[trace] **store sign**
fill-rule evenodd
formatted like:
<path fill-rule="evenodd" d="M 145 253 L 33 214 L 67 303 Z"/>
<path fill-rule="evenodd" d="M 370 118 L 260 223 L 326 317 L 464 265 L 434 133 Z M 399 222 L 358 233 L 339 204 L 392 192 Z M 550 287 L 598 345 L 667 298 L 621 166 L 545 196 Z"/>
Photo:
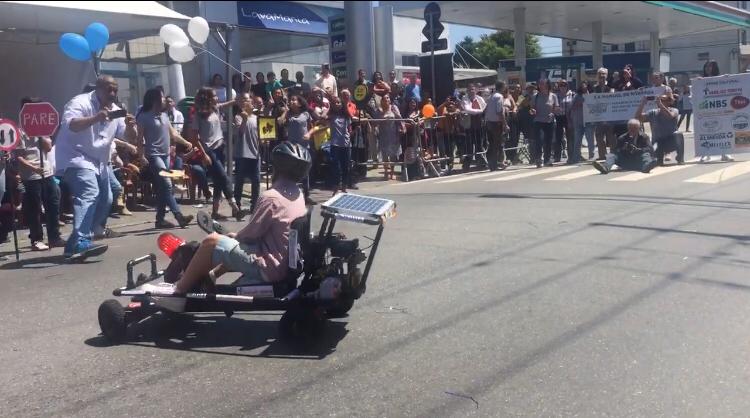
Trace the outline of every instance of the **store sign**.
<path fill-rule="evenodd" d="M 334 64 L 345 63 L 346 61 L 346 52 L 344 51 L 333 51 L 331 54 L 331 63 Z"/>
<path fill-rule="evenodd" d="M 704 156 L 750 152 L 750 114 L 747 108 L 750 103 L 750 74 L 738 74 L 715 77 L 692 79 L 692 99 L 696 104 L 693 108 L 695 123 L 695 156 Z"/>
<path fill-rule="evenodd" d="M 330 62 L 332 66 L 332 74 L 338 79 L 339 83 L 345 82 L 348 78 L 346 44 L 346 22 L 343 14 L 340 13 L 330 17 L 329 24 Z"/>
<path fill-rule="evenodd" d="M 244 27 L 322 35 L 328 35 L 328 22 L 326 17 L 320 15 L 311 9 L 303 5 L 291 2 L 280 1 L 276 2 L 264 1 L 238 1 L 238 24 Z"/>

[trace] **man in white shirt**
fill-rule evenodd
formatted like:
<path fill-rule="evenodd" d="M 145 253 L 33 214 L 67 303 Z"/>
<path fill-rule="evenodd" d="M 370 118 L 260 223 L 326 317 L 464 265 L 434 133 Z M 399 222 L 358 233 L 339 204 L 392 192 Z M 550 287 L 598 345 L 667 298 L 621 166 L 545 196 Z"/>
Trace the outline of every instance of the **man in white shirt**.
<path fill-rule="evenodd" d="M 315 86 L 320 88 L 327 93 L 330 97 L 338 96 L 338 91 L 336 78 L 330 73 L 330 67 L 327 63 L 322 65 L 321 70 L 321 77 L 316 80 L 314 84 Z"/>
<path fill-rule="evenodd" d="M 477 92 L 475 85 L 470 85 L 468 91 L 462 102 L 462 111 L 469 116 L 470 120 L 469 128 L 467 130 L 467 140 L 469 145 L 466 150 L 466 154 L 477 154 L 483 150 L 483 139 L 481 135 L 482 120 L 482 116 L 487 105 L 485 101 Z"/>
<path fill-rule="evenodd" d="M 116 105 L 118 86 L 115 80 L 110 76 L 102 76 L 97 79 L 95 91 L 76 96 L 66 104 L 61 120 L 61 124 L 56 141 L 56 169 L 64 173 L 63 180 L 70 189 L 74 199 L 74 228 L 67 242 L 64 253 L 67 259 L 79 258 L 106 252 L 106 246 L 93 245 L 91 241 L 95 226 L 105 225 L 112 203 L 112 192 L 110 186 L 108 165 L 110 160 L 112 144 L 116 136 L 135 138 L 134 124 L 125 121 L 133 116 L 115 113 L 121 109 Z"/>
<path fill-rule="evenodd" d="M 490 97 L 485 110 L 485 118 L 487 125 L 488 146 L 487 157 L 488 167 L 490 171 L 502 170 L 506 168 L 505 159 L 503 133 L 509 131 L 505 115 L 504 98 L 500 92 L 505 91 L 505 83 L 499 80 L 495 85 L 494 93 Z"/>

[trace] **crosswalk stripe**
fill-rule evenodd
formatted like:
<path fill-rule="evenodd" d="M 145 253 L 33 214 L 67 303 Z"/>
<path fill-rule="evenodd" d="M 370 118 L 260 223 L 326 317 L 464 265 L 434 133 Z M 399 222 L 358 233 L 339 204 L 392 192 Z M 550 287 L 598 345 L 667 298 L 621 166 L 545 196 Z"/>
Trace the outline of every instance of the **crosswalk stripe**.
<path fill-rule="evenodd" d="M 685 182 L 693 183 L 712 184 L 716 184 L 744 174 L 750 173 L 750 161 L 734 164 L 733 164 L 728 167 L 722 168 L 718 170 L 710 172 L 706 174 L 685 180 Z"/>
<path fill-rule="evenodd" d="M 460 175 L 450 179 L 439 181 L 438 184 L 454 183 L 466 181 L 483 178 L 495 176 L 507 175 L 510 173 L 516 173 L 522 170 L 530 169 L 530 167 L 521 167 L 523 168 L 508 169 L 501 171 L 487 172 L 471 174 Z"/>
<path fill-rule="evenodd" d="M 488 182 L 492 182 L 507 181 L 536 176 L 550 174 L 575 168 L 574 166 L 558 166 L 560 167 L 544 168 L 533 170 L 524 170 L 525 172 L 520 173 L 512 175 L 489 179 L 484 181 Z"/>
<path fill-rule="evenodd" d="M 598 175 L 602 174 L 595 169 L 587 165 L 585 170 L 567 174 L 545 179 L 547 181 L 562 181 L 573 180 L 590 176 Z"/>
<path fill-rule="evenodd" d="M 631 182 L 638 181 L 655 177 L 661 175 L 672 173 L 690 167 L 689 165 L 673 165 L 666 167 L 657 167 L 653 169 L 650 173 L 645 173 L 637 172 L 622 176 L 610 179 L 609 181 L 626 182 Z"/>

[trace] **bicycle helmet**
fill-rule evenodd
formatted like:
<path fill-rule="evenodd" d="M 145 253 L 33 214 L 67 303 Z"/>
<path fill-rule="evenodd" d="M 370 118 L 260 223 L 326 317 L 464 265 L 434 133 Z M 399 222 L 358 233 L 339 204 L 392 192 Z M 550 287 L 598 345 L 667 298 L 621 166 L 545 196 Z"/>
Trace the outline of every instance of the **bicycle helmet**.
<path fill-rule="evenodd" d="M 274 148 L 271 155 L 271 160 L 275 175 L 288 179 L 295 182 L 299 182 L 307 176 L 312 164 L 312 160 L 309 151 L 304 147 L 299 144 L 285 141 Z"/>

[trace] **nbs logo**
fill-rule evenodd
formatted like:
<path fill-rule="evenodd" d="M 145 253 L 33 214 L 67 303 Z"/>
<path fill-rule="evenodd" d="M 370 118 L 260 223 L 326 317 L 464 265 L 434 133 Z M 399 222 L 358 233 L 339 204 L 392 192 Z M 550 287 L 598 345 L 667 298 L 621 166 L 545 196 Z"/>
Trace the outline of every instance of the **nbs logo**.
<path fill-rule="evenodd" d="M 706 100 L 702 101 L 699 105 L 699 109 L 703 110 L 710 109 L 722 109 L 728 107 L 728 100 L 724 99 L 716 99 L 714 100 Z"/>

